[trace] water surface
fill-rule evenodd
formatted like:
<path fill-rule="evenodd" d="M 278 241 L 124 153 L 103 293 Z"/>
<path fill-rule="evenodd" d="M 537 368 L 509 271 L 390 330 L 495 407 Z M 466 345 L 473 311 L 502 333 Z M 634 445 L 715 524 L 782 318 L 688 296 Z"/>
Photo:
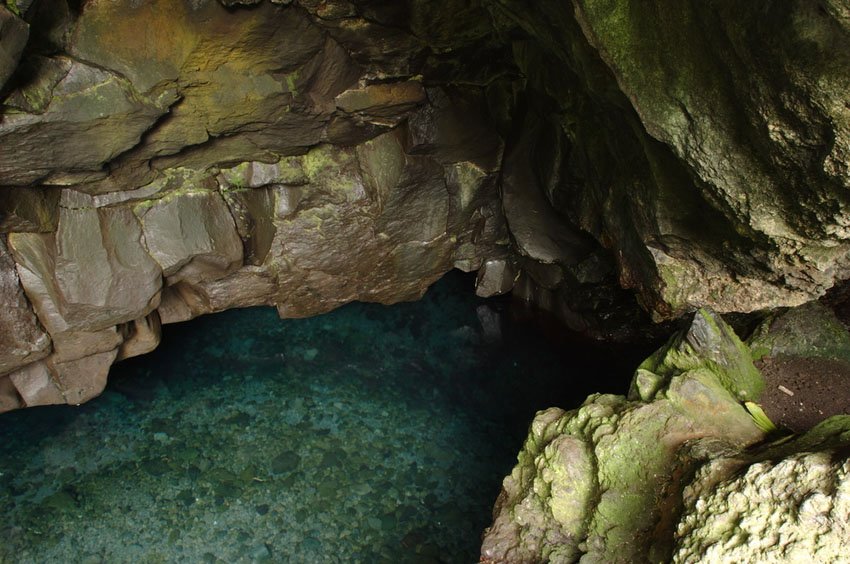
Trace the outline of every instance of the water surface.
<path fill-rule="evenodd" d="M 506 302 L 476 299 L 470 277 L 452 272 L 431 289 L 422 301 L 391 306 L 352 303 L 329 314 L 305 320 L 279 320 L 271 307 L 236 310 L 164 327 L 163 345 L 152 354 L 114 366 L 106 393 L 81 407 L 36 408 L 0 415 L 0 562 L 476 562 L 481 530 L 488 525 L 502 478 L 511 470 L 534 411 L 551 406 L 575 407 L 591 392 L 624 392 L 631 370 L 647 350 L 603 347 L 561 335 L 555 339 L 537 326 L 513 320 Z"/>

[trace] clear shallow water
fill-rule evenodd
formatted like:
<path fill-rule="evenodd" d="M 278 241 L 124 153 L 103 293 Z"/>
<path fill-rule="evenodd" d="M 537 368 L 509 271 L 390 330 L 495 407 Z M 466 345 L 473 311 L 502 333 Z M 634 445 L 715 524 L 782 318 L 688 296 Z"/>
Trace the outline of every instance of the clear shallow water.
<path fill-rule="evenodd" d="M 431 289 L 422 301 L 386 307 L 374 304 L 351 304 L 326 315 L 304 320 L 279 320 L 271 307 L 235 310 L 164 328 L 163 344 L 155 353 L 114 366 L 106 393 L 84 406 L 38 408 L 0 415 L 0 562 L 476 562 L 481 531 L 487 526 L 502 477 L 510 471 L 534 411 L 550 406 L 575 407 L 591 392 L 624 392 L 632 369 L 650 350 L 594 345 L 579 340 L 553 339 L 537 326 L 514 320 L 506 303 L 475 298 L 470 277 L 452 272 Z"/>

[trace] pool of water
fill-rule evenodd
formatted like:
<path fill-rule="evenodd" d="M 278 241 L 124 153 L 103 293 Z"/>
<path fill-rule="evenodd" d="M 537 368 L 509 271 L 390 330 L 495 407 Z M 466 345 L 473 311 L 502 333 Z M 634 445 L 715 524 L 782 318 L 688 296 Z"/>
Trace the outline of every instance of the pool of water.
<path fill-rule="evenodd" d="M 488 525 L 501 480 L 511 470 L 534 411 L 554 405 L 573 408 L 592 392 L 623 392 L 634 367 L 649 351 L 645 348 L 603 347 L 561 334 L 557 336 L 511 315 L 508 301 L 484 301 L 474 296 L 470 277 L 450 272 L 419 302 L 394 305 L 350 304 L 326 315 L 304 320 L 279 320 L 271 307 L 236 310 L 164 327 L 163 344 L 153 353 L 114 366 L 104 395 L 78 408 L 62 406 L 30 409 L 0 415 L 0 562 L 477 562 L 481 530 Z"/>

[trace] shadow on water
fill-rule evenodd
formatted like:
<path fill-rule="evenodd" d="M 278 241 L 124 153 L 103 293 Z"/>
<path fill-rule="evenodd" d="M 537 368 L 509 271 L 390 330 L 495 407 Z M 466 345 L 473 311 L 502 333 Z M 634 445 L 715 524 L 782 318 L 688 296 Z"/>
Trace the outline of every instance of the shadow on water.
<path fill-rule="evenodd" d="M 27 410 L 0 415 L 0 561 L 133 562 L 187 561 L 226 562 L 473 562 L 503 476 L 510 471 L 535 411 L 551 406 L 574 408 L 591 392 L 623 393 L 634 368 L 652 349 L 595 344 L 514 315 L 508 299 L 483 301 L 472 294 L 472 277 L 454 271 L 434 286 L 422 301 L 386 307 L 374 304 L 350 304 L 326 315 L 304 320 L 279 320 L 271 307 L 236 310 L 164 327 L 163 344 L 152 354 L 114 366 L 106 393 L 80 408 L 56 407 Z"/>

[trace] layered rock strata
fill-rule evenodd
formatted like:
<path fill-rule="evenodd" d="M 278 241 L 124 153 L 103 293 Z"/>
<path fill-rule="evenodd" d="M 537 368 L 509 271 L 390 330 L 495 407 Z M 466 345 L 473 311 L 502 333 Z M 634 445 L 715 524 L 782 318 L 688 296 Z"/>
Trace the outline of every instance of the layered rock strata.
<path fill-rule="evenodd" d="M 389 303 L 418 298 L 440 275 L 455 267 L 469 271 L 508 255 L 508 241 L 497 186 L 503 142 L 486 120 L 484 82 L 461 85 L 424 81 L 419 72 L 426 63 L 414 59 L 430 49 L 427 37 L 399 32 L 387 23 L 366 37 L 356 30 L 373 24 L 355 14 L 336 17 L 317 6 L 283 6 L 266 3 L 251 10 L 229 11 L 214 1 L 196 4 L 87 2 L 81 12 L 62 2 L 43 2 L 30 7 L 34 33 L 0 123 L 0 175 L 4 188 L 0 266 L 0 290 L 8 307 L 0 315 L 2 409 L 53 403 L 79 404 L 102 392 L 112 362 L 147 352 L 159 343 L 160 325 L 234 307 L 273 305 L 286 318 L 316 315 L 353 300 Z M 478 45 L 482 37 L 470 32 L 454 42 Z M 398 50 L 377 51 L 379 44 L 399 40 Z"/>

